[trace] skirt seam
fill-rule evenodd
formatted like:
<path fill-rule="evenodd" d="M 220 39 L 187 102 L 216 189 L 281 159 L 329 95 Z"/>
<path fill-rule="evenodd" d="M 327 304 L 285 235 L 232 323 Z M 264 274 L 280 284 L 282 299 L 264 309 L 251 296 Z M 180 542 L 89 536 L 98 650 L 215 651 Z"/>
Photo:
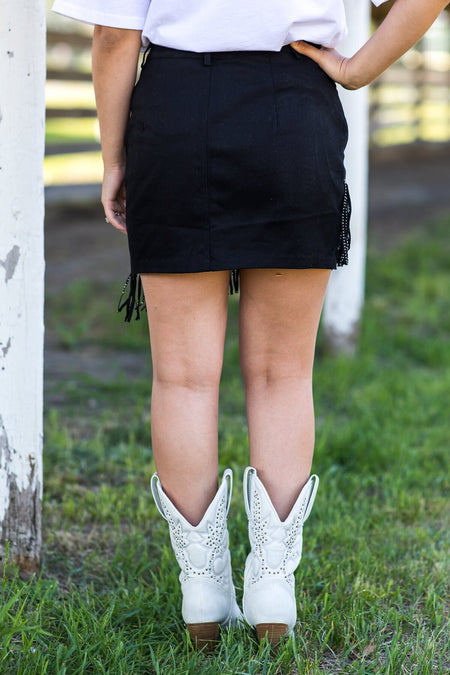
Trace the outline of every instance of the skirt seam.
<path fill-rule="evenodd" d="M 206 216 L 208 225 L 208 267 L 211 263 L 212 244 L 211 237 L 211 223 L 210 200 L 209 188 L 210 182 L 210 166 L 209 139 L 210 111 L 211 98 L 212 76 L 213 67 L 208 67 L 209 72 L 208 85 L 208 94 L 206 106 L 205 142 L 205 180 L 207 212 Z"/>

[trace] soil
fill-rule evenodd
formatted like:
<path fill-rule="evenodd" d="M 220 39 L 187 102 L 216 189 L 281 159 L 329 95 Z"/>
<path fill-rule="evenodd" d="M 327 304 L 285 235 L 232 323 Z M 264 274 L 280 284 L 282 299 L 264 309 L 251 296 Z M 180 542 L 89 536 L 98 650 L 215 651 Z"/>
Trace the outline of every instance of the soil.
<path fill-rule="evenodd" d="M 402 149 L 376 150 L 370 158 L 369 203 L 369 245 L 381 253 L 396 245 L 413 229 L 450 212 L 450 146 L 407 147 Z M 100 186 L 48 188 L 46 192 L 46 294 L 58 293 L 72 282 L 83 278 L 117 285 L 118 280 L 125 280 L 129 266 L 126 237 L 105 223 L 103 211 L 99 202 Z M 142 354 L 118 353 L 91 347 L 72 352 L 61 349 L 52 335 L 47 333 L 45 348 L 45 379 L 48 405 L 58 405 L 57 399 L 49 393 L 57 382 L 78 372 L 90 374 L 102 380 L 112 378 L 122 373 L 131 378 L 142 375 Z"/>

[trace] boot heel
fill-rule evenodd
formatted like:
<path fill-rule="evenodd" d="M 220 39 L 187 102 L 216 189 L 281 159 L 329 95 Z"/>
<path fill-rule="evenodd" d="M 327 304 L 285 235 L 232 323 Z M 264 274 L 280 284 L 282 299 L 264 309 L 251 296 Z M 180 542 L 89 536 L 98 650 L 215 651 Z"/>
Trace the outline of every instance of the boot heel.
<path fill-rule="evenodd" d="M 188 623 L 187 626 L 193 645 L 199 650 L 204 649 L 207 651 L 214 649 L 217 645 L 219 638 L 219 622 L 208 622 L 206 623 Z"/>
<path fill-rule="evenodd" d="M 288 625 L 284 623 L 261 623 L 256 625 L 257 636 L 259 641 L 266 637 L 269 643 L 273 646 L 277 645 L 280 641 L 282 637 L 288 635 L 289 631 Z"/>

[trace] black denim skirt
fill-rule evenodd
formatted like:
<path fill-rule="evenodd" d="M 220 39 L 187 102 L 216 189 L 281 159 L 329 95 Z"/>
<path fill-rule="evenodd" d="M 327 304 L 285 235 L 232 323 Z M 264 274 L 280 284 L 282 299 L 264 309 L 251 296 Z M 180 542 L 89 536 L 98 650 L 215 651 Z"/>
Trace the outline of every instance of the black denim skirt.
<path fill-rule="evenodd" d="M 347 124 L 334 82 L 311 60 L 287 46 L 280 51 L 195 53 L 152 45 L 132 97 L 131 114 L 126 133 L 127 167 L 126 176 L 127 224 L 132 273 L 166 272 L 180 273 L 249 268 L 331 268 L 348 263 L 350 202 L 345 181 L 344 154 L 348 133 Z"/>

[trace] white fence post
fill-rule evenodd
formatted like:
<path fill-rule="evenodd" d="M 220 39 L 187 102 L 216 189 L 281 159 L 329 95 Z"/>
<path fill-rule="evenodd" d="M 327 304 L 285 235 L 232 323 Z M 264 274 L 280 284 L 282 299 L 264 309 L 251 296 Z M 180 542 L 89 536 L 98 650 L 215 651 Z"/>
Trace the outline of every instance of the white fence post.
<path fill-rule="evenodd" d="M 45 0 L 0 0 L 0 211 L 1 215 L 0 236 L 0 561 L 4 560 L 7 547 L 9 547 L 9 560 L 17 564 L 25 575 L 37 570 L 40 564 L 41 531 L 42 460 L 44 263 L 43 242 L 44 195 L 43 174 L 45 111 Z"/>
<path fill-rule="evenodd" d="M 352 202 L 351 230 L 352 240 L 348 266 L 337 270 L 332 273 L 325 301 L 323 321 L 327 345 L 334 351 L 355 352 L 359 333 L 359 324 L 364 298 L 366 249 L 368 180 L 368 87 L 355 91 L 347 91 L 340 88 L 340 94 L 349 125 L 350 132 L 346 155 L 347 178 Z M 349 31 L 348 37 L 338 48 L 341 53 L 349 55 L 355 53 L 367 38 L 370 30 L 370 0 L 345 0 Z"/>

